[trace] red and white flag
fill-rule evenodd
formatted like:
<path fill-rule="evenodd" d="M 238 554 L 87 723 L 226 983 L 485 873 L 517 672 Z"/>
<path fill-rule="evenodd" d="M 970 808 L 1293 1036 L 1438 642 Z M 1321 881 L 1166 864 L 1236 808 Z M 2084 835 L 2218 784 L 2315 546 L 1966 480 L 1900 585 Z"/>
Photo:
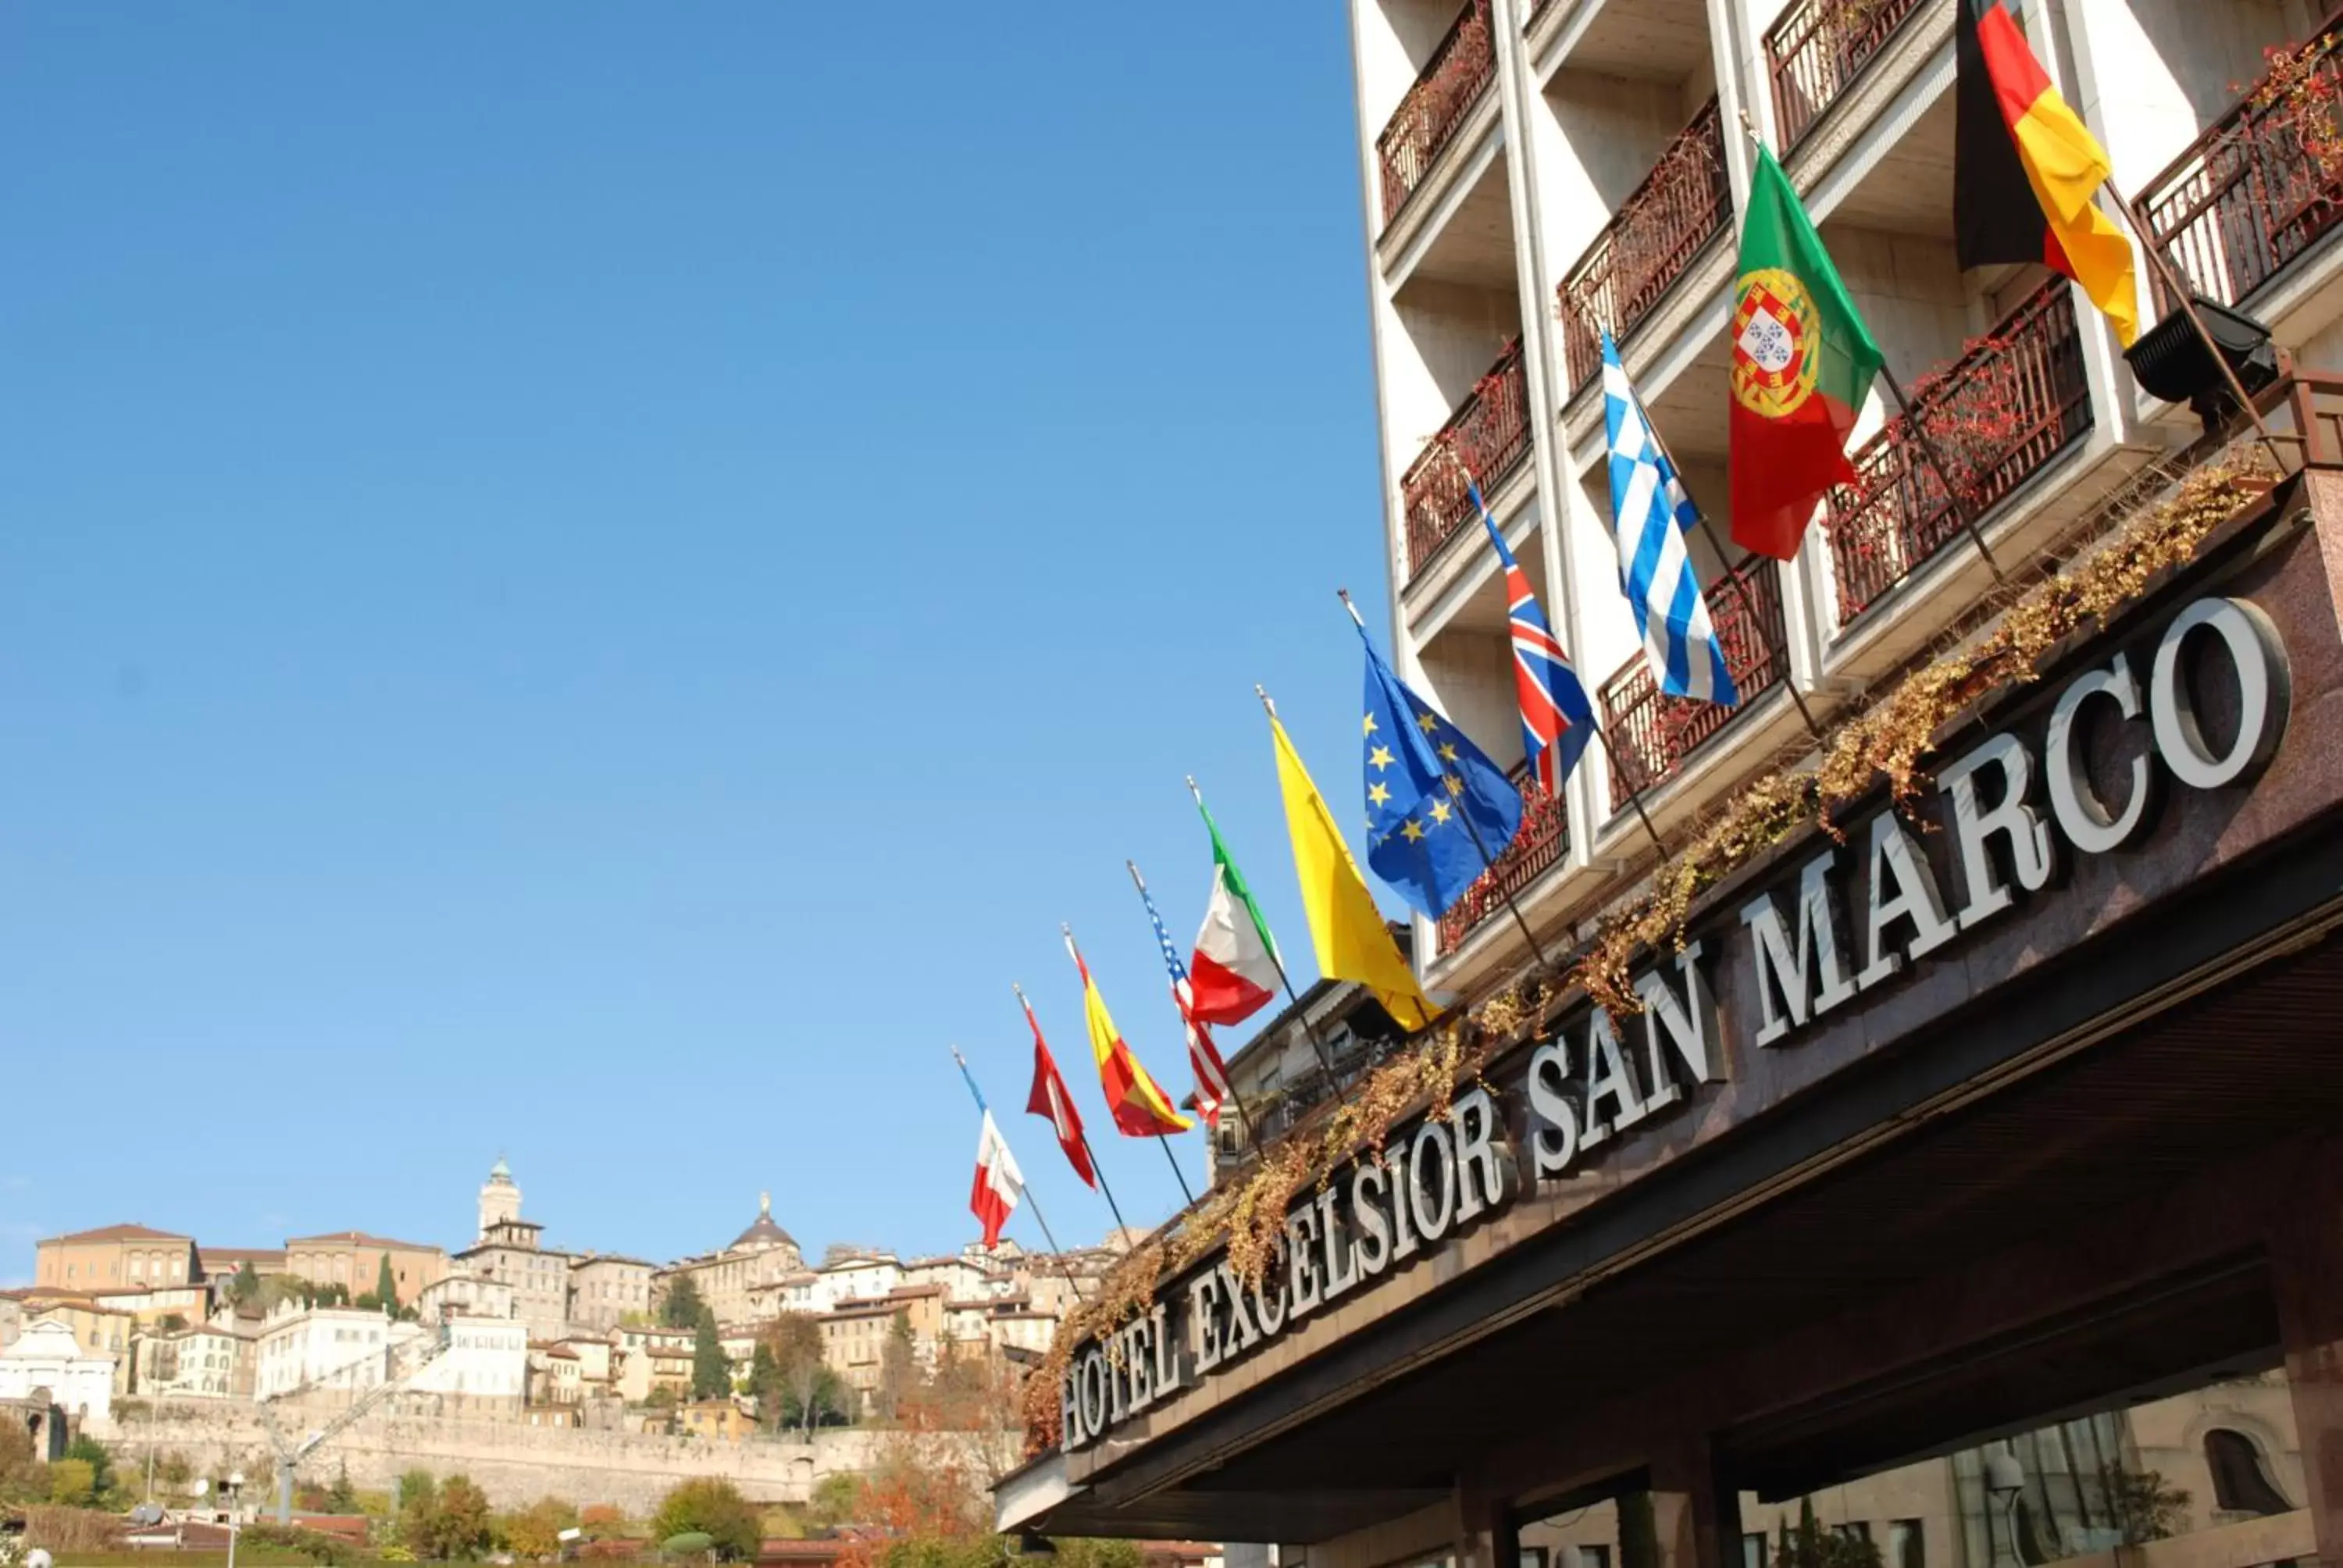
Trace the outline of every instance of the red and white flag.
<path fill-rule="evenodd" d="M 1022 1197 L 1023 1177 L 988 1109 L 984 1110 L 970 1207 L 982 1227 L 982 1242 L 989 1251 L 996 1245 L 1008 1219 Z"/>
<path fill-rule="evenodd" d="M 1046 1042 L 1031 1006 L 1020 989 L 1018 994 L 1033 1037 L 1035 1055 L 1034 1075 L 1026 1110 L 1050 1121 L 1062 1151 L 1078 1176 L 1094 1190 L 1098 1184 L 1091 1164 L 1081 1119 Z"/>

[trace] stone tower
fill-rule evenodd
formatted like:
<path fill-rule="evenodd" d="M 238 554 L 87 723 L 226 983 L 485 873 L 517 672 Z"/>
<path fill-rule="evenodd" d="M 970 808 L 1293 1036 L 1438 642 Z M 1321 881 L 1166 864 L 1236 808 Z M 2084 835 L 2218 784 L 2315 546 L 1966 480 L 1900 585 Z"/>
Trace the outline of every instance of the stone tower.
<path fill-rule="evenodd" d="M 480 1189 L 478 1201 L 478 1240 L 485 1240 L 495 1226 L 519 1218 L 522 1196 L 504 1159 L 499 1157 L 492 1168 L 487 1183 Z"/>

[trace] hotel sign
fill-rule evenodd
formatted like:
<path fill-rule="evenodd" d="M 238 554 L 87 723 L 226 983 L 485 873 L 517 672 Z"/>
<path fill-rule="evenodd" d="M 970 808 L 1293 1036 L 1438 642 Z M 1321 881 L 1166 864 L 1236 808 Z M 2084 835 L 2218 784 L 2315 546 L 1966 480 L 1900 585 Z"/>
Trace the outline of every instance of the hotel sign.
<path fill-rule="evenodd" d="M 1784 887 L 1750 899 L 1712 938 L 1741 973 L 1733 1037 L 1761 1050 L 1785 1046 L 1820 1018 L 2016 908 L 2019 894 L 2049 890 L 2066 855 L 2107 855 L 2135 843 L 2150 829 L 2164 781 L 2206 791 L 2247 781 L 2278 746 L 2290 700 L 2285 653 L 2268 618 L 2245 600 L 2208 596 L 2187 606 L 2165 627 L 2141 672 L 2123 652 L 2062 688 L 2037 741 L 1999 731 L 1936 770 L 1945 863 L 1957 873 L 1958 905 L 1948 904 L 1934 865 L 1909 823 L 1891 808 L 1803 861 Z M 1240 1280 L 1223 1259 L 1188 1276 L 1142 1316 L 1078 1351 L 1060 1383 L 1063 1449 L 1075 1450 L 1282 1336 L 1352 1292 L 1446 1246 L 1536 1184 L 1558 1181 L 1601 1157 L 1628 1132 L 1725 1079 L 1725 1031 L 1705 980 L 1705 942 L 1691 941 L 1667 964 L 1633 980 L 1644 1011 L 1624 1025 L 1596 1005 L 1532 1049 L 1517 1081 L 1518 1148 L 1497 1099 L 1477 1086 L 1288 1211 L 1279 1264 L 1257 1283 Z M 2113 723 L 2138 735 L 2114 779 L 2095 780 L 2085 730 Z M 2223 690 L 2219 725 L 2204 722 L 2199 693 Z"/>

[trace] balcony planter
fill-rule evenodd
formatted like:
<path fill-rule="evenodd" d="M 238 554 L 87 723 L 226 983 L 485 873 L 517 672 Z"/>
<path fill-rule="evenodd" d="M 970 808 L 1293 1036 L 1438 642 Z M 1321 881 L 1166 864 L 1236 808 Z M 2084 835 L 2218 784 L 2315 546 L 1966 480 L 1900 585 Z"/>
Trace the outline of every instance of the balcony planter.
<path fill-rule="evenodd" d="M 1662 152 L 1651 170 L 1572 269 L 1558 289 L 1566 380 L 1572 392 L 1590 380 L 1600 367 L 1600 333 L 1606 325 L 1622 340 L 1653 310 L 1713 237 L 1729 226 L 1733 203 L 1724 154 L 1720 106 L 1713 97 Z"/>
<path fill-rule="evenodd" d="M 1624 808 L 1632 795 L 1650 789 L 1679 772 L 1687 755 L 1725 728 L 1787 674 L 1786 641 L 1778 574 L 1769 560 L 1755 559 L 1716 578 L 1704 592 L 1714 627 L 1742 700 L 1735 708 L 1664 695 L 1641 649 L 1602 688 L 1605 730 L 1615 759 L 1611 782 L 1612 809 Z"/>
<path fill-rule="evenodd" d="M 1468 488 L 1467 469 L 1490 498 L 1530 452 L 1530 425 L 1521 339 L 1515 338 L 1506 348 L 1402 477 L 1402 501 L 1411 576 L 1420 572 L 1443 545 L 1475 517 Z"/>
<path fill-rule="evenodd" d="M 1919 9 L 1918 0 L 1799 0 L 1767 31 L 1765 42 L 1781 146 L 1785 157 L 1836 99 L 1859 77 L 1908 17 Z"/>
<path fill-rule="evenodd" d="M 2196 290 L 2226 305 L 2237 306 L 2334 227 L 2343 209 L 2343 24 L 2334 22 L 2306 45 L 2266 51 L 2270 68 L 2252 90 L 2139 193 L 2135 202 L 2147 226 Z M 2159 276 L 2157 286 L 2159 312 L 2177 306 Z"/>
<path fill-rule="evenodd" d="M 1546 794 L 1529 779 L 1524 767 L 1516 767 L 1509 776 L 1523 796 L 1523 823 L 1514 839 L 1442 917 L 1439 925 L 1439 950 L 1445 954 L 1456 950 L 1473 930 L 1504 909 L 1507 896 L 1519 900 L 1545 872 L 1566 858 L 1569 842 L 1567 802 Z"/>
<path fill-rule="evenodd" d="M 1387 226 L 1405 206 L 1494 79 L 1494 55 L 1488 0 L 1468 0 L 1377 140 L 1384 222 Z"/>
<path fill-rule="evenodd" d="M 1923 379 L 1912 391 L 1913 417 L 1921 421 L 1950 472 L 1951 489 L 1899 416 L 1853 455 L 1859 483 L 1833 491 L 1825 505 L 1841 625 L 1850 624 L 1896 583 L 1966 531 L 1963 515 L 1980 519 L 2089 429 L 2093 419 L 2069 284 L 2055 276 L 1946 368 Z"/>

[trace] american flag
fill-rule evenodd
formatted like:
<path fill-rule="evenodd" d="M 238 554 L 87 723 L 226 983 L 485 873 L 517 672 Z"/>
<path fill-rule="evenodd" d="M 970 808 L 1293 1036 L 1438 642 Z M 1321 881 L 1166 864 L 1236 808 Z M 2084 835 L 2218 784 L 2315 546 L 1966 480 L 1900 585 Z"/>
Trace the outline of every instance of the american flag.
<path fill-rule="evenodd" d="M 1530 775 L 1550 798 L 1560 799 L 1564 784 L 1592 735 L 1594 719 L 1590 701 L 1563 648 L 1548 628 L 1526 575 L 1507 547 L 1475 484 L 1468 487 L 1503 568 L 1517 696 Z"/>
<path fill-rule="evenodd" d="M 1221 1111 L 1231 1096 L 1224 1063 L 1212 1040 L 1207 1026 L 1193 1016 L 1193 997 L 1188 972 L 1134 865 L 1131 869 L 1162 953 L 1170 977 L 1170 990 L 1183 1023 L 1195 1085 L 1196 1108 L 1208 1127 L 1216 1131 Z"/>

